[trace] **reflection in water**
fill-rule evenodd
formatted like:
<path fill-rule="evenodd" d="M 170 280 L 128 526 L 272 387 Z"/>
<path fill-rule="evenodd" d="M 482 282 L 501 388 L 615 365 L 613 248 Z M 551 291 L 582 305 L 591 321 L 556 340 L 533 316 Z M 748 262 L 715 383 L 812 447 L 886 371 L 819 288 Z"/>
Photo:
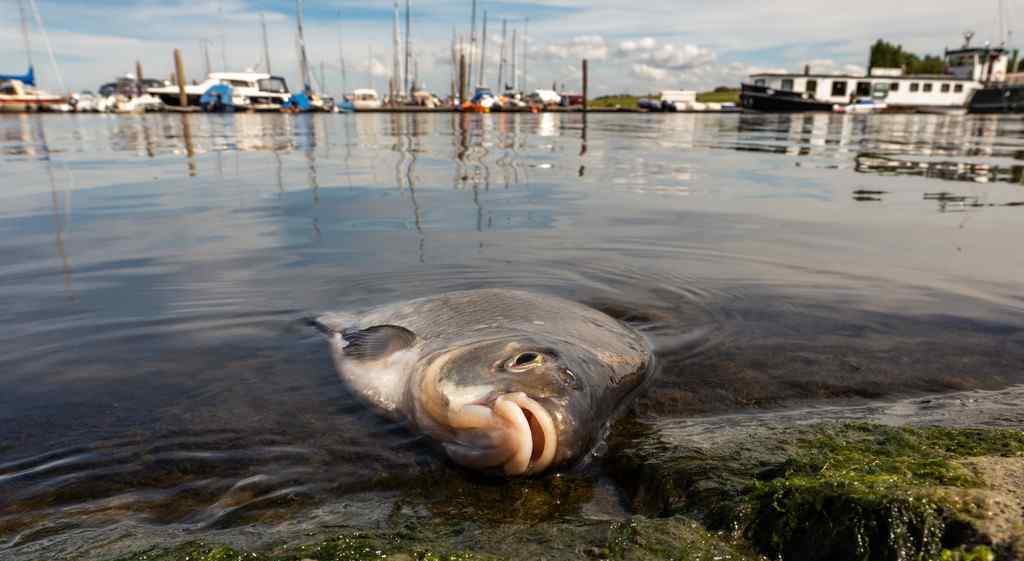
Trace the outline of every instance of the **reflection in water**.
<path fill-rule="evenodd" d="M 590 304 L 648 331 L 663 346 L 661 374 L 637 406 L 643 416 L 686 416 L 974 388 L 993 389 L 1024 381 L 1019 366 L 1024 359 L 1024 258 L 1016 248 L 1024 230 L 1020 162 L 1024 147 L 1024 121 L 951 116 L 495 114 L 0 116 L 0 152 L 6 180 L 0 214 L 0 317 L 0 558 L 45 558 L 122 540 L 141 546 L 173 536 L 199 540 L 260 534 L 271 541 L 334 524 L 371 528 L 396 510 L 433 513 L 449 486 L 422 498 L 437 480 L 457 488 L 487 485 L 450 470 L 427 443 L 364 408 L 338 381 L 322 342 L 300 319 L 325 309 L 353 309 L 453 290 L 504 286 L 551 292 Z M 604 477 L 599 458 L 580 475 L 588 481 Z M 585 516 L 588 509 L 572 502 L 557 516 Z M 500 519 L 507 504 L 486 505 Z"/>
<path fill-rule="evenodd" d="M 1024 165 L 1000 166 L 982 162 L 929 161 L 901 159 L 868 153 L 858 155 L 855 159 L 855 170 L 864 173 L 919 176 L 954 181 L 963 181 L 980 183 L 1003 182 L 1020 184 L 1024 183 Z"/>

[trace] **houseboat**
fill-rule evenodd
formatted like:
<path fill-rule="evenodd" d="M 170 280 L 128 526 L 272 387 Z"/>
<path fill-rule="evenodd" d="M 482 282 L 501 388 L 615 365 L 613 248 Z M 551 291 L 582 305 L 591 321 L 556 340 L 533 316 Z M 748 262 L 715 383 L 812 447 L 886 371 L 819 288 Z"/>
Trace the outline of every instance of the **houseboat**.
<path fill-rule="evenodd" d="M 982 89 L 987 83 L 1005 81 L 1010 53 L 1006 48 L 985 46 L 971 47 L 968 41 L 962 48 L 944 51 L 945 73 L 930 75 L 916 74 L 908 75 L 900 68 L 873 68 L 865 75 L 813 73 L 808 65 L 802 73 L 760 73 L 751 75 L 748 84 L 742 84 L 741 98 L 743 109 L 758 111 L 831 111 L 835 105 L 847 106 L 859 98 L 870 98 L 884 104 L 887 111 L 928 111 L 963 110 L 974 91 Z"/>

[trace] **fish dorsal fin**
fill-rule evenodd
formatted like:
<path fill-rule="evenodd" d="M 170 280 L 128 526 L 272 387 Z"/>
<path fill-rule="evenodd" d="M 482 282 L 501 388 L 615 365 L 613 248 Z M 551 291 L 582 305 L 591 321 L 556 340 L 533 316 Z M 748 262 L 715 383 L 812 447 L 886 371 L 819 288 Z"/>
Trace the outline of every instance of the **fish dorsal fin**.
<path fill-rule="evenodd" d="M 363 329 L 349 329 L 342 331 L 341 335 L 347 344 L 343 351 L 345 355 L 356 360 L 373 361 L 385 358 L 396 352 L 406 349 L 412 346 L 416 338 L 415 333 L 403 327 L 394 325 L 378 325 Z"/>

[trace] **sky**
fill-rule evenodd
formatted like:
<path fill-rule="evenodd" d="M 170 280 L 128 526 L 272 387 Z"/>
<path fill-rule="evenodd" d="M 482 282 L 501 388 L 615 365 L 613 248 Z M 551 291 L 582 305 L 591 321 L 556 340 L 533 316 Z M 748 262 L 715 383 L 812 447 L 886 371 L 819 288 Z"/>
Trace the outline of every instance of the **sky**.
<path fill-rule="evenodd" d="M 484 10 L 489 14 L 484 83 L 495 88 L 501 45 L 501 19 L 507 20 L 510 50 L 512 29 L 527 37 L 526 74 L 528 89 L 559 87 L 579 91 L 581 59 L 588 58 L 592 96 L 617 93 L 643 94 L 666 89 L 708 90 L 717 86 L 736 86 L 750 73 L 762 71 L 799 71 L 808 63 L 815 72 L 864 72 L 870 44 L 882 37 L 914 52 L 940 54 L 944 48 L 961 46 L 963 31 L 975 30 L 977 42 L 1001 42 L 997 0 L 977 4 L 955 0 L 861 0 L 856 3 L 814 0 L 625 1 L 621 0 L 478 0 L 478 37 Z M 30 13 L 30 53 L 42 86 L 60 92 L 60 78 L 68 90 L 89 90 L 134 70 L 136 60 L 142 63 L 144 76 L 167 78 L 173 70 L 173 48 L 183 49 L 187 78 L 201 80 L 206 72 L 204 44 L 214 70 L 260 69 L 264 65 L 260 32 L 261 13 L 267 24 L 273 73 L 283 75 L 294 90 L 300 87 L 296 48 L 295 2 L 274 0 L 94 0 L 90 2 L 34 0 L 44 25 L 42 31 L 32 16 L 30 0 L 0 0 L 6 6 L 0 13 L 0 73 L 22 73 L 28 64 L 17 4 L 22 1 Z M 345 61 L 348 89 L 372 86 L 385 92 L 392 65 L 393 2 L 376 0 L 306 0 L 304 9 L 307 52 L 316 73 L 323 63 L 325 92 L 336 95 L 342 89 L 341 60 Z M 431 91 L 447 94 L 451 77 L 450 48 L 453 30 L 469 39 L 471 0 L 412 0 L 412 50 L 421 80 Z M 1010 0 L 1004 23 L 1013 29 L 1014 2 Z M 48 57 L 43 29 L 53 48 L 57 71 Z"/>

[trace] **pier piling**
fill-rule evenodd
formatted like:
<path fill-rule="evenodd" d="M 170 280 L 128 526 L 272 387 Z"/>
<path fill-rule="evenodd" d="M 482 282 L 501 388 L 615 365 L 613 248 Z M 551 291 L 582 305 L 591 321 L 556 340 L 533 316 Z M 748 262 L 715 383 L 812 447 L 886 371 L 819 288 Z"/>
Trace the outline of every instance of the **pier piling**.
<path fill-rule="evenodd" d="M 143 71 L 141 63 L 138 59 L 135 63 L 136 77 L 136 85 L 137 95 L 143 95 L 145 91 L 143 84 Z"/>
<path fill-rule="evenodd" d="M 188 107 L 188 101 L 185 86 L 185 74 L 180 49 L 175 49 L 174 54 L 176 73 L 176 79 L 179 91 L 180 101 L 180 106 L 184 108 Z"/>
<path fill-rule="evenodd" d="M 588 94 L 588 60 L 583 58 L 582 63 L 582 109 L 585 114 L 587 112 Z"/>

